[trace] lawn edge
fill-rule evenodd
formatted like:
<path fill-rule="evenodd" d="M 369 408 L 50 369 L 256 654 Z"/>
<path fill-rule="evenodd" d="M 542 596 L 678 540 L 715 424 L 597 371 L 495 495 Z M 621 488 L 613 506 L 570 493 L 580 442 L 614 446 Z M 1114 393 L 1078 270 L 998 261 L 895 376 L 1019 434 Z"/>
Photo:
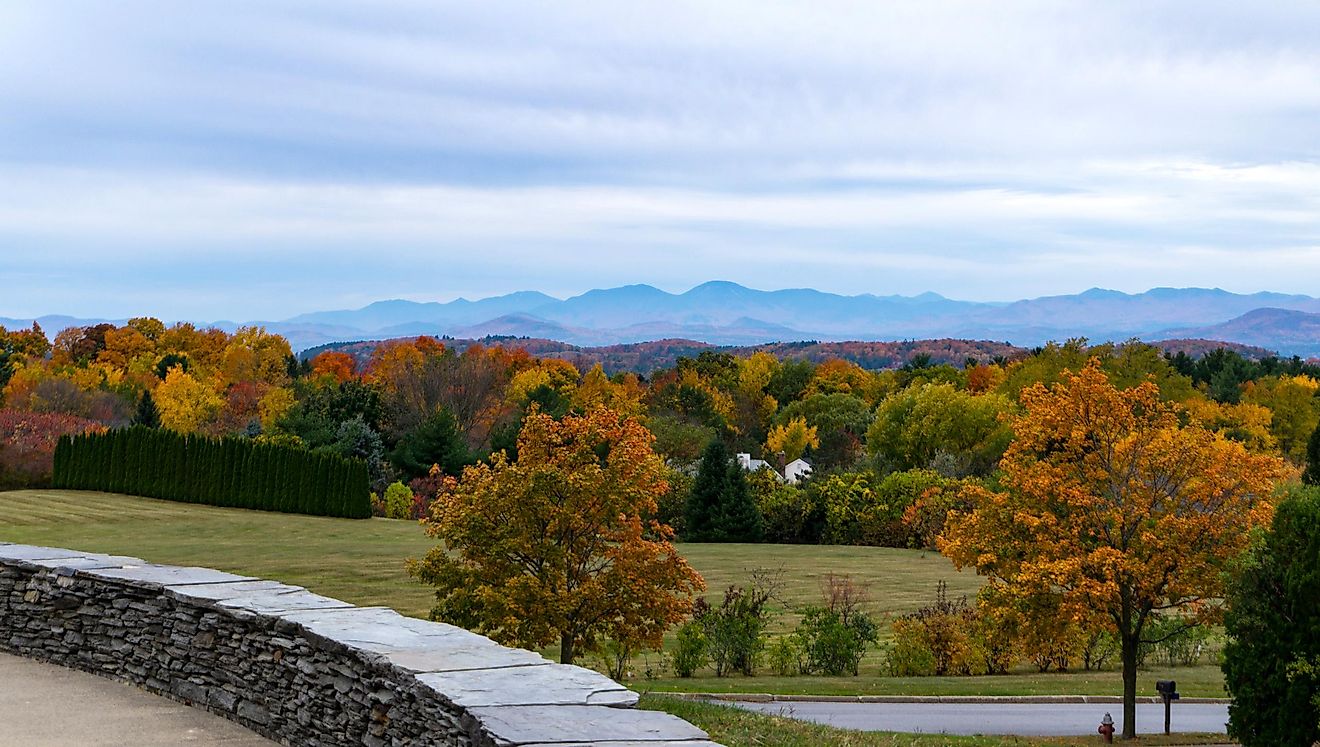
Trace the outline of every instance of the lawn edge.
<path fill-rule="evenodd" d="M 977 703 L 1004 704 L 1122 704 L 1121 696 L 1105 695 L 1047 695 L 1025 696 L 931 695 L 786 695 L 767 693 L 709 693 L 662 691 L 641 691 L 650 694 L 688 700 L 709 701 L 770 702 L 832 702 L 855 703 L 924 703 L 973 704 Z M 1229 704 L 1233 701 L 1228 698 L 1184 697 L 1178 702 L 1188 704 Z M 1138 696 L 1136 703 L 1162 703 L 1162 698 L 1151 696 Z"/>

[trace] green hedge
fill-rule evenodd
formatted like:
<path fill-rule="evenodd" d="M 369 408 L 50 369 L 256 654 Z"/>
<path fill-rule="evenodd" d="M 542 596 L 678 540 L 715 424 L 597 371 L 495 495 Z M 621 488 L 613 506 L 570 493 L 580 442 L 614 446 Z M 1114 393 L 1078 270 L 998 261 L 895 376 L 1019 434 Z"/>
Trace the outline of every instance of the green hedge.
<path fill-rule="evenodd" d="M 218 439 L 138 426 L 99 433 L 63 436 L 55 449 L 53 483 L 56 488 L 98 490 L 210 505 L 340 517 L 366 518 L 371 515 L 369 480 L 366 465 L 362 461 L 237 438 Z"/>

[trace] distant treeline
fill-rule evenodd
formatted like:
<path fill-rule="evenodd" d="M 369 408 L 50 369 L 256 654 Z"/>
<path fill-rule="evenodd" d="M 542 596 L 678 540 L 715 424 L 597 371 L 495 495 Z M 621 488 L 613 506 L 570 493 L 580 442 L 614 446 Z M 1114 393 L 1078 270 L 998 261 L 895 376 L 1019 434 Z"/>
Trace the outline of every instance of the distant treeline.
<path fill-rule="evenodd" d="M 362 461 L 233 437 L 215 438 L 148 427 L 133 427 L 61 437 L 54 453 L 53 485 L 59 488 L 96 490 L 210 505 L 337 517 L 366 518 L 371 515 L 369 480 L 366 466 Z"/>

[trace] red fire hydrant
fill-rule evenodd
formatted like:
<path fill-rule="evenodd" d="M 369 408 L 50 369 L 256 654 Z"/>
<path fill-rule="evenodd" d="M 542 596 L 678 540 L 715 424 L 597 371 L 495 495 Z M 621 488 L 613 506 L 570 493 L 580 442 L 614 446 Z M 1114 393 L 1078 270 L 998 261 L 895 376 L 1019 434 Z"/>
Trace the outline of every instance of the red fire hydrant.
<path fill-rule="evenodd" d="M 1097 732 L 1104 736 L 1106 743 L 1112 743 L 1115 730 L 1112 717 L 1110 713 L 1106 713 L 1103 718 Z"/>

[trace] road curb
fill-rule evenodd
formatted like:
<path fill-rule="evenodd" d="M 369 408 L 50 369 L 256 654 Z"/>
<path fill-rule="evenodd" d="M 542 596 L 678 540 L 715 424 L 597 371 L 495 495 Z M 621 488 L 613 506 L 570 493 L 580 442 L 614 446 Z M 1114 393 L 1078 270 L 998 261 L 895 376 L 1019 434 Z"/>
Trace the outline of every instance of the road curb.
<path fill-rule="evenodd" d="M 783 702 L 896 703 L 963 704 L 1122 704 L 1122 698 L 1118 696 L 1104 695 L 989 696 L 937 696 L 869 695 L 847 696 L 817 695 L 785 695 L 765 693 L 702 693 L 649 691 L 653 694 L 688 700 L 753 702 L 758 703 Z M 1231 698 L 1184 697 L 1177 702 L 1185 704 L 1230 704 Z M 1136 703 L 1162 703 L 1162 698 L 1151 696 L 1138 696 Z"/>

